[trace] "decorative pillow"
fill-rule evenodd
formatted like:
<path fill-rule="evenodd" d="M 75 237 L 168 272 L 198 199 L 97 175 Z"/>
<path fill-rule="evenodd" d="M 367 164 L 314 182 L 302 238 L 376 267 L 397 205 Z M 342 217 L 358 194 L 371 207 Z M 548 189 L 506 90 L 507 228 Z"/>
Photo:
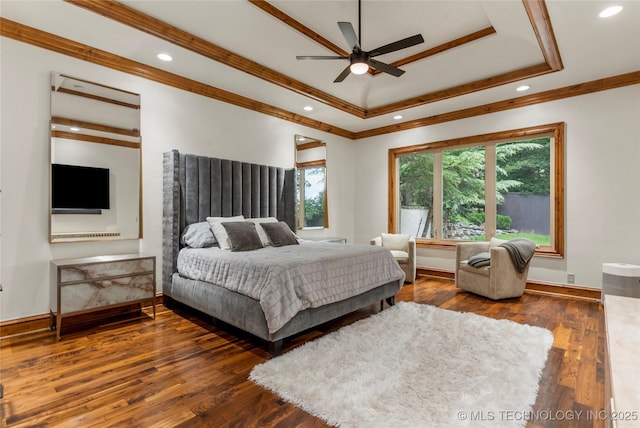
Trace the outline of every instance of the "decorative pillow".
<path fill-rule="evenodd" d="M 204 248 L 211 247 L 217 244 L 217 241 L 207 221 L 203 222 L 193 223 L 188 225 L 183 232 L 181 239 L 182 244 L 192 248 Z"/>
<path fill-rule="evenodd" d="M 229 222 L 244 221 L 244 216 L 240 215 L 239 216 L 225 217 L 207 217 L 206 219 L 221 249 L 225 249 L 227 250 L 231 248 L 227 233 L 225 229 L 221 224 L 221 222 Z"/>
<path fill-rule="evenodd" d="M 507 240 L 497 239 L 499 238 L 492 237 L 489 242 L 489 248 L 497 247 L 506 242 L 507 242 Z"/>
<path fill-rule="evenodd" d="M 467 263 L 471 266 L 478 268 L 491 265 L 490 264 L 490 253 L 488 252 L 482 252 L 469 257 L 469 258 Z"/>
<path fill-rule="evenodd" d="M 270 246 L 271 244 L 268 236 L 265 232 L 261 225 L 263 223 L 277 223 L 278 219 L 275 217 L 266 217 L 264 218 L 251 218 L 246 220 L 255 224 L 258 235 L 259 235 L 263 245 L 263 247 Z"/>
<path fill-rule="evenodd" d="M 225 229 L 228 235 L 232 252 L 233 251 L 248 251 L 263 248 L 262 243 L 258 234 L 254 223 L 241 221 L 242 222 L 222 222 L 221 224 Z"/>
<path fill-rule="evenodd" d="M 281 221 L 277 223 L 262 223 L 261 225 L 268 236 L 271 243 L 274 247 L 284 246 L 289 245 L 298 245 L 299 243 L 295 235 L 291 230 L 287 223 Z"/>
<path fill-rule="evenodd" d="M 408 243 L 410 239 L 411 235 L 407 234 L 395 234 L 381 233 L 382 246 L 390 250 L 401 251 L 408 251 Z"/>

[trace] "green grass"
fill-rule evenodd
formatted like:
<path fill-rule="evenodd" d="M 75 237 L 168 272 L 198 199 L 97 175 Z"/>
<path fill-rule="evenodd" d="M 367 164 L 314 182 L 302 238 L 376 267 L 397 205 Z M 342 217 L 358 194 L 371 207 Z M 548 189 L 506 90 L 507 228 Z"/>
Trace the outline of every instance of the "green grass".
<path fill-rule="evenodd" d="M 497 236 L 500 239 L 506 239 L 525 238 L 529 239 L 533 241 L 538 245 L 550 245 L 550 235 L 545 235 L 526 233 L 515 233 L 513 234 L 505 234 Z"/>
<path fill-rule="evenodd" d="M 525 238 L 529 239 L 533 241 L 538 245 L 550 245 L 550 239 L 549 235 L 545 235 L 526 233 L 514 233 L 510 234 L 501 234 L 496 236 L 496 238 L 501 239 L 508 240 L 518 238 Z M 478 241 L 482 241 L 486 240 L 484 235 L 478 235 L 469 240 Z"/>

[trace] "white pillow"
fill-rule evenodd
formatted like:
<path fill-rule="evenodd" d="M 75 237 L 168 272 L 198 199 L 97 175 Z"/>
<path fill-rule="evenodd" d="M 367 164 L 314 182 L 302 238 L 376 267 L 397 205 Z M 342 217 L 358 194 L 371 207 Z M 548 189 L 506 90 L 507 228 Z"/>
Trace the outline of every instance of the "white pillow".
<path fill-rule="evenodd" d="M 411 235 L 407 234 L 395 234 L 381 233 L 382 246 L 390 250 L 395 251 L 408 251 L 408 243 Z"/>
<path fill-rule="evenodd" d="M 225 228 L 221 223 L 226 222 L 243 221 L 245 220 L 243 214 L 238 216 L 224 217 L 207 217 L 206 219 L 209 224 L 212 231 L 221 249 L 230 250 L 231 248 L 231 243 Z"/>
<path fill-rule="evenodd" d="M 252 222 L 256 225 L 256 230 L 264 247 L 272 245 L 268 236 L 264 230 L 260 225 L 260 223 L 277 223 L 278 219 L 275 217 L 266 217 L 264 218 L 254 218 L 246 219 L 246 221 Z"/>
<path fill-rule="evenodd" d="M 507 240 L 497 239 L 499 238 L 492 237 L 489 242 L 489 248 L 492 248 L 500 246 L 503 243 L 507 242 Z"/>

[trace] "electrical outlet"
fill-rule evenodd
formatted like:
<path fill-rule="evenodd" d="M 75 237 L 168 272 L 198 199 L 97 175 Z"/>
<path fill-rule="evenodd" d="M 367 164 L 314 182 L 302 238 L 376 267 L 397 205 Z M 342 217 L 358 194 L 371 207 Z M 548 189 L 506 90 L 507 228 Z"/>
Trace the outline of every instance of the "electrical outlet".
<path fill-rule="evenodd" d="M 567 273 L 567 283 L 570 284 L 574 284 L 575 282 L 575 274 L 573 273 Z"/>

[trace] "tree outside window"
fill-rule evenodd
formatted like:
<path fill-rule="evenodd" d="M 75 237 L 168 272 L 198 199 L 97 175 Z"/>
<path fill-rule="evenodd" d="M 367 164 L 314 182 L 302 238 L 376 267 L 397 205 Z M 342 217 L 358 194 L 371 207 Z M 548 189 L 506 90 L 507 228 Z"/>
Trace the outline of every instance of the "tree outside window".
<path fill-rule="evenodd" d="M 390 224 L 394 231 L 415 235 L 422 244 L 454 245 L 456 240 L 487 240 L 493 236 L 508 239 L 526 237 L 536 241 L 541 252 L 561 254 L 563 249 L 563 187 L 561 182 L 563 174 L 563 124 L 553 124 L 547 126 L 472 137 L 451 142 L 441 142 L 389 150 L 398 171 L 391 171 L 397 178 L 397 188 L 390 188 L 396 205 L 392 207 Z M 507 140 L 505 134 L 513 139 Z"/>

